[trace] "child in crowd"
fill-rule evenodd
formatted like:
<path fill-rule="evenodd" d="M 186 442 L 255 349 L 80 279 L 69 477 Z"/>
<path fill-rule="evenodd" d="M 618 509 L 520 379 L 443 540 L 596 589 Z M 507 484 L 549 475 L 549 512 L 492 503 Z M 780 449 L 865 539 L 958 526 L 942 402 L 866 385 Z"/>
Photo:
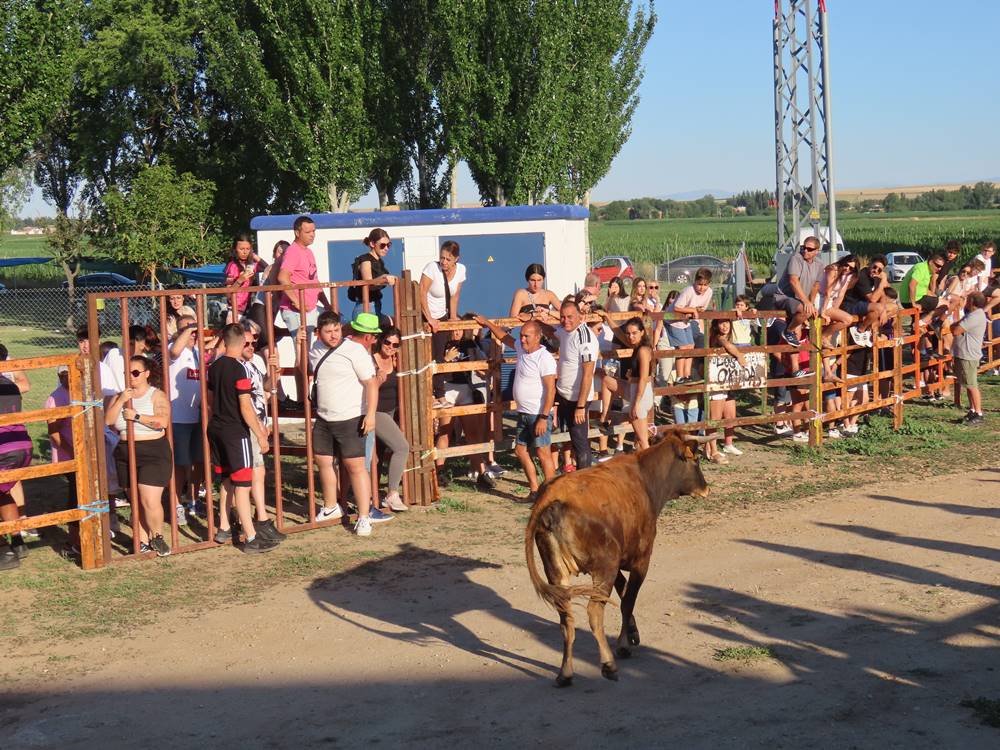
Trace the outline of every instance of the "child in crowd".
<path fill-rule="evenodd" d="M 731 356 L 735 358 L 741 367 L 746 365 L 743 354 L 732 341 L 732 326 L 729 320 L 716 319 L 711 321 L 708 348 L 722 348 Z M 711 393 L 709 405 L 709 419 L 715 420 L 736 418 L 736 404 L 733 391 Z M 715 463 L 726 464 L 728 460 L 725 454 L 736 456 L 742 455 L 742 451 L 734 446 L 735 428 L 727 426 L 724 430 L 724 445 L 721 451 L 717 448 L 717 441 L 713 439 L 706 444 L 706 456 Z"/>
<path fill-rule="evenodd" d="M 872 351 L 866 347 L 861 347 L 850 352 L 847 358 L 846 371 L 846 378 L 848 382 L 847 391 L 849 395 L 848 408 L 860 405 L 868 402 L 869 398 L 868 383 L 851 383 L 852 379 L 861 377 L 869 373 L 872 360 Z M 859 430 L 858 421 L 859 415 L 855 414 L 844 419 L 839 432 L 848 438 L 858 434 Z"/>
<path fill-rule="evenodd" d="M 734 310 L 738 316 L 736 320 L 732 321 L 732 343 L 738 346 L 749 346 L 753 344 L 754 337 L 759 330 L 760 325 L 758 319 L 743 319 L 744 315 L 753 309 L 749 299 L 746 295 L 738 295 L 734 302 Z"/>

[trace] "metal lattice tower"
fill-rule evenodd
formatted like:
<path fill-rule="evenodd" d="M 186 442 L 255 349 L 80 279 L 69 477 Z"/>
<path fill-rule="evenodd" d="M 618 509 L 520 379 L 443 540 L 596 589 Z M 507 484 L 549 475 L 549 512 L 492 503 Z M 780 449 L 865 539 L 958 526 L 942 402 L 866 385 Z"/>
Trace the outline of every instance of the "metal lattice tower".
<path fill-rule="evenodd" d="M 828 213 L 829 238 L 836 238 L 836 216 L 830 100 L 829 43 L 825 0 L 775 0 L 774 33 L 774 67 L 777 236 L 779 248 L 789 240 L 795 241 L 800 227 L 812 226 L 818 238 L 822 210 Z M 831 262 L 835 255 L 835 242 L 831 242 Z"/>

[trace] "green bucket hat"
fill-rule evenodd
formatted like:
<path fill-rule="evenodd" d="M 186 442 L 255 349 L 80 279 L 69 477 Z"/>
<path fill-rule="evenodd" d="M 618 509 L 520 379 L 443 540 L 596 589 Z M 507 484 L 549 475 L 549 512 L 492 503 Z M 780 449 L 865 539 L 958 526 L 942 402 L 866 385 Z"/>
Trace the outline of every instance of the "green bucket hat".
<path fill-rule="evenodd" d="M 379 320 L 378 316 L 372 313 L 364 312 L 359 312 L 351 323 L 351 327 L 356 333 L 371 334 L 377 334 L 382 332 L 379 326 Z"/>

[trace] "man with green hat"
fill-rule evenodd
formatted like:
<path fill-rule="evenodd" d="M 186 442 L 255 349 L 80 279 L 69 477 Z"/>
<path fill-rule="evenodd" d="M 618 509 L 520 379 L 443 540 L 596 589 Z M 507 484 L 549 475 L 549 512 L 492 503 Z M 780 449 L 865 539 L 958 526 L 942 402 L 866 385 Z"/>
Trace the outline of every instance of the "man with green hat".
<path fill-rule="evenodd" d="M 319 357 L 313 367 L 316 397 L 315 409 L 316 419 L 313 429 L 313 450 L 318 462 L 331 460 L 337 455 L 348 473 L 358 510 L 358 519 L 353 530 L 360 536 L 370 536 L 372 520 L 370 514 L 371 490 L 370 474 L 365 464 L 365 448 L 368 437 L 375 427 L 378 398 L 378 384 L 371 348 L 380 329 L 378 317 L 372 313 L 360 312 L 351 323 L 351 333 L 338 346 Z"/>

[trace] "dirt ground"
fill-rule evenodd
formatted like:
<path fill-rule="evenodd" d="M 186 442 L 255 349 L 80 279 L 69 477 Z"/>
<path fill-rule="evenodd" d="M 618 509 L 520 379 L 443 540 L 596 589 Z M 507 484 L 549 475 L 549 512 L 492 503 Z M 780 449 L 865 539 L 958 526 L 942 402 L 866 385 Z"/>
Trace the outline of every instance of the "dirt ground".
<path fill-rule="evenodd" d="M 416 513 L 377 528 L 375 540 L 389 555 L 328 576 L 312 576 L 265 591 L 248 604 L 225 603 L 198 611 L 170 610 L 125 637 L 97 637 L 5 654 L 5 673 L 19 675 L 0 696 L 0 735 L 4 748 L 132 747 L 149 742 L 170 747 L 402 746 L 436 748 L 451 742 L 484 747 L 564 746 L 795 747 L 999 747 L 1000 729 L 983 725 L 961 700 L 1000 697 L 1000 470 L 990 469 L 918 482 L 884 483 L 756 512 L 730 512 L 690 527 L 676 517 L 663 519 L 651 570 L 636 607 L 643 642 L 631 660 L 620 661 L 621 682 L 602 680 L 594 641 L 587 629 L 577 632 L 575 686 L 561 691 L 552 686 L 562 647 L 556 618 L 529 588 L 518 536 L 503 529 L 477 547 L 461 537 L 468 531 L 482 537 L 491 515 Z M 340 544 L 339 530 L 323 530 L 285 544 Z M 446 531 L 454 544 L 422 545 L 421 534 L 438 537 Z M 618 610 L 608 609 L 608 632 L 618 632 Z M 516 511 L 509 529 L 522 528 L 526 512 Z M 222 565 L 223 575 L 242 575 L 231 565 Z"/>

